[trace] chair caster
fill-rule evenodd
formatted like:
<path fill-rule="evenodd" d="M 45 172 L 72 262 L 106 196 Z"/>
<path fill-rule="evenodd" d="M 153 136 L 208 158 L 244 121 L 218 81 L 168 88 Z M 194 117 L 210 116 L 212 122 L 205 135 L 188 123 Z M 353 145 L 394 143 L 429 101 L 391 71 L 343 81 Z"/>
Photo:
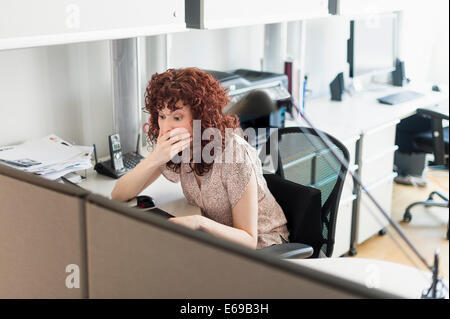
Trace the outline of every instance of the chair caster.
<path fill-rule="evenodd" d="M 403 221 L 408 223 L 411 222 L 412 218 L 412 217 L 411 213 L 407 212 L 405 212 L 403 216 Z"/>
<path fill-rule="evenodd" d="M 379 236 L 384 236 L 387 232 L 385 228 L 383 228 L 378 232 Z"/>
<path fill-rule="evenodd" d="M 357 254 L 357 250 L 355 248 L 351 248 L 349 251 L 348 255 L 351 256 L 355 256 Z"/>

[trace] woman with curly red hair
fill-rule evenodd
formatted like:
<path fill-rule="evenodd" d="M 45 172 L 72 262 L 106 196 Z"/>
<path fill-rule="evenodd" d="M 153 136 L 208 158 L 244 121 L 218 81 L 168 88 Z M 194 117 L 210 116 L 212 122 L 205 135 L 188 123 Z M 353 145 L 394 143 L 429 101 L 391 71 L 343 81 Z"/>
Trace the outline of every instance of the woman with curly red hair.
<path fill-rule="evenodd" d="M 118 180 L 111 194 L 112 199 L 124 201 L 134 197 L 153 182 L 162 174 L 171 182 L 180 182 L 185 196 L 190 203 L 200 208 L 202 214 L 168 219 L 172 222 L 194 229 L 199 229 L 252 248 L 261 248 L 287 241 L 289 235 L 283 211 L 270 192 L 263 176 L 261 164 L 255 150 L 243 137 L 238 118 L 234 115 L 223 114 L 222 110 L 229 102 L 226 90 L 208 73 L 195 68 L 170 69 L 163 73 L 153 75 L 146 89 L 145 108 L 150 115 L 150 127 L 147 140 L 156 145 L 150 154 L 132 170 Z"/>

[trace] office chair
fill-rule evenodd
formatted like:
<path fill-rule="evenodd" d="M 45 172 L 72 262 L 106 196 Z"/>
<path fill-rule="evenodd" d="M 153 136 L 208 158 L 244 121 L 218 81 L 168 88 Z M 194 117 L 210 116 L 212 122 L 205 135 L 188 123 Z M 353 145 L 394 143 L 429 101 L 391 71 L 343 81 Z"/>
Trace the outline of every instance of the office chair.
<path fill-rule="evenodd" d="M 448 169 L 449 140 L 448 127 L 443 127 L 442 120 L 448 120 L 449 116 L 445 114 L 428 109 L 418 109 L 416 114 L 400 122 L 397 127 L 398 139 L 396 136 L 396 142 L 399 146 L 399 151 L 401 150 L 413 153 L 434 154 L 434 160 L 431 165 L 444 166 Z M 412 203 L 406 209 L 402 220 L 409 223 L 412 219 L 411 208 L 418 205 L 423 205 L 426 207 L 444 207 L 449 208 L 449 199 L 440 192 L 434 191 L 429 195 L 427 200 Z M 435 194 L 444 201 L 435 201 L 433 198 Z M 447 227 L 447 240 L 449 237 L 449 227 Z"/>
<path fill-rule="evenodd" d="M 279 163 L 274 166 L 275 174 L 264 174 L 269 189 L 285 213 L 289 232 L 291 247 L 286 243 L 264 248 L 263 250 L 277 254 L 285 258 L 316 258 L 323 255 L 330 257 L 333 252 L 336 221 L 341 193 L 348 168 L 341 164 L 321 141 L 315 131 L 310 128 L 298 127 L 290 127 L 281 129 L 271 135 L 260 152 L 260 157 L 263 164 L 269 153 L 273 163 Z M 349 163 L 349 153 L 345 146 L 332 136 L 323 133 L 328 139 L 344 162 Z M 278 153 L 270 149 L 276 137 L 275 133 L 278 135 Z M 306 249 L 305 244 L 312 247 L 313 251 Z"/>

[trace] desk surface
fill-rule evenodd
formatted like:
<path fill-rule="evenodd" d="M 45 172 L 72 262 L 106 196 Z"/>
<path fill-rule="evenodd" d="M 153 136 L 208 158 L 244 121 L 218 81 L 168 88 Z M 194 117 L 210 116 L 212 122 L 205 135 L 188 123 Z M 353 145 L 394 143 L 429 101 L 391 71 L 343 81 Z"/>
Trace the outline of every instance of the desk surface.
<path fill-rule="evenodd" d="M 352 257 L 346 257 L 342 258 L 325 258 L 313 259 L 287 260 L 290 262 L 315 269 L 348 280 L 356 282 L 370 288 L 377 288 L 384 291 L 392 293 L 405 298 L 409 298 L 413 299 L 420 298 L 423 290 L 429 288 L 431 284 L 431 273 L 423 271 L 419 269 L 404 265 L 395 263 L 378 260 Z M 446 292 L 446 297 L 448 300 L 448 291 L 443 290 Z M 447 280 L 446 284 L 448 288 Z"/>
<path fill-rule="evenodd" d="M 162 174 L 157 180 L 139 194 L 140 195 L 146 195 L 150 196 L 155 200 L 156 206 L 175 216 L 182 216 L 200 214 L 200 209 L 197 207 L 189 204 L 184 195 L 181 187 L 181 183 L 173 183 L 168 181 Z M 92 192 L 111 199 L 111 193 L 117 180 L 109 177 L 98 174 L 92 167 L 91 169 L 87 170 L 86 178 L 80 182 L 79 186 Z"/>
<path fill-rule="evenodd" d="M 414 114 L 417 108 L 428 108 L 446 112 L 448 113 L 448 108 L 434 106 L 441 103 L 448 103 L 448 93 L 434 92 L 431 88 L 424 90 L 422 85 L 412 85 L 405 87 L 384 86 L 380 85 L 378 90 L 366 91 L 357 93 L 352 96 L 346 94 L 342 102 L 335 101 L 331 101 L 329 97 L 307 100 L 305 104 L 305 114 L 315 127 L 328 133 L 343 141 L 351 138 L 355 135 L 363 134 L 382 125 L 392 123 Z M 407 102 L 395 105 L 386 105 L 378 102 L 377 98 L 406 90 L 413 90 L 424 94 L 424 96 Z M 295 125 L 294 121 L 289 121 L 289 125 Z"/>

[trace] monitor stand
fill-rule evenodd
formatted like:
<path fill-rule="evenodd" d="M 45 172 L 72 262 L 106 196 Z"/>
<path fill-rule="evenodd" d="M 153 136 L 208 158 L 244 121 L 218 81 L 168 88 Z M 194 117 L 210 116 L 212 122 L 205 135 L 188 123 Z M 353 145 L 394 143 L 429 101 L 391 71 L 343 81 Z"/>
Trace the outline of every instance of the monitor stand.
<path fill-rule="evenodd" d="M 352 96 L 356 96 L 361 95 L 365 93 L 372 92 L 382 92 L 386 90 L 391 85 L 387 82 L 381 81 L 376 81 L 373 76 L 369 79 L 357 78 L 351 78 L 350 81 L 347 92 Z"/>
<path fill-rule="evenodd" d="M 361 93 L 363 90 L 363 86 L 361 80 L 357 78 L 353 78 L 352 80 L 351 78 L 350 84 L 348 90 L 349 88 L 349 93 L 352 95 L 359 93 Z"/>

